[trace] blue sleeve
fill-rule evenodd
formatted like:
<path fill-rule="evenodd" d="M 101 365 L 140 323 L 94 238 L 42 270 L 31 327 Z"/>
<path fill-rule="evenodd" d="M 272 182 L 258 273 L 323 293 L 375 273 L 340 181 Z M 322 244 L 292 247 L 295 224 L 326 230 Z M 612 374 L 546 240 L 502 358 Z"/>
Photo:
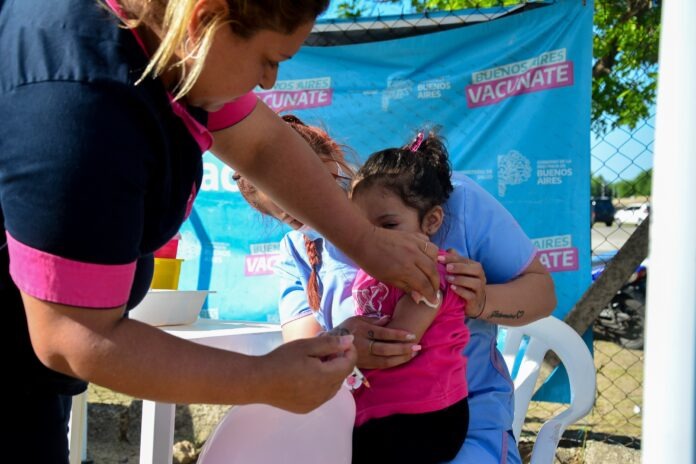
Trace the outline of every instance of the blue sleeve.
<path fill-rule="evenodd" d="M 278 306 L 281 325 L 300 318 L 313 315 L 306 296 L 305 288 L 311 269 L 304 256 L 299 253 L 291 239 L 290 234 L 286 234 L 280 244 L 280 255 L 275 267 L 275 272 L 279 279 L 279 301 Z"/>
<path fill-rule="evenodd" d="M 452 230 L 448 232 L 445 241 L 445 248 L 452 248 L 481 263 L 489 283 L 502 283 L 519 276 L 529 265 L 537 254 L 534 245 L 511 214 L 490 194 L 468 177 L 461 175 L 456 175 L 455 190 L 448 204 L 447 214 L 452 215 Z"/>

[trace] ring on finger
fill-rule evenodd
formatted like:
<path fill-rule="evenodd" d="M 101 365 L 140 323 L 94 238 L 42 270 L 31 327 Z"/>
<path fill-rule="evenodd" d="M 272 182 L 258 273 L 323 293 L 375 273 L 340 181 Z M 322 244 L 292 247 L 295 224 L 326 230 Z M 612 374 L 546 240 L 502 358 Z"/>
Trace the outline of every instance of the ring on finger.
<path fill-rule="evenodd" d="M 374 356 L 375 355 L 373 351 L 373 345 L 375 341 L 376 340 L 370 340 L 369 343 L 369 350 L 370 355 Z"/>

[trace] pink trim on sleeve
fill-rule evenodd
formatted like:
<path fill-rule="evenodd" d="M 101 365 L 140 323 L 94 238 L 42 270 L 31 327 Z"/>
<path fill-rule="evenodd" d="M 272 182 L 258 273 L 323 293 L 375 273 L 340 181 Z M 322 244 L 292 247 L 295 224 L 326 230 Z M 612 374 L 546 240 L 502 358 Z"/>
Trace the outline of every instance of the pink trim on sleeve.
<path fill-rule="evenodd" d="M 26 293 L 41 300 L 72 306 L 100 308 L 112 308 L 121 306 L 127 302 L 133 282 L 136 266 L 135 262 L 119 265 L 104 265 L 81 262 L 59 257 L 30 247 L 16 240 L 6 231 L 10 263 L 10 273 L 17 287 Z"/>
<path fill-rule="evenodd" d="M 182 104 L 174 100 L 170 94 L 170 101 L 173 112 L 180 118 L 193 138 L 194 138 L 202 152 L 206 151 L 213 145 L 213 139 L 212 135 L 206 127 L 201 124 L 192 116 L 190 114 Z"/>
<path fill-rule="evenodd" d="M 224 105 L 222 109 L 209 113 L 207 128 L 211 131 L 216 131 L 224 129 L 234 125 L 246 118 L 253 110 L 257 104 L 258 98 L 253 92 L 249 92 L 233 101 Z"/>

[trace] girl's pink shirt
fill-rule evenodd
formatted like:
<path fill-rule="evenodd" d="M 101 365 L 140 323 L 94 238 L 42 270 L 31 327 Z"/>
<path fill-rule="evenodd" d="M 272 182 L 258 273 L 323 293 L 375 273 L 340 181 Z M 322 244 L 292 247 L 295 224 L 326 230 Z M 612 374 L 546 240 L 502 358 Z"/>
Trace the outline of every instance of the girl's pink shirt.
<path fill-rule="evenodd" d="M 357 408 L 356 427 L 371 419 L 389 416 L 395 414 L 419 414 L 444 409 L 467 397 L 468 393 L 466 374 L 467 359 L 461 352 L 471 336 L 465 322 L 466 302 L 454 292 L 448 291 L 449 287 L 445 279 L 446 272 L 443 265 L 438 264 L 443 302 L 436 317 L 421 339 L 422 350 L 411 361 L 393 368 L 381 370 L 362 370 L 370 384 L 370 388 L 360 387 L 354 394 Z M 406 295 L 403 291 L 378 281 L 360 269 L 353 284 L 353 296 L 356 302 L 356 314 L 373 316 L 392 315 L 398 300 Z"/>

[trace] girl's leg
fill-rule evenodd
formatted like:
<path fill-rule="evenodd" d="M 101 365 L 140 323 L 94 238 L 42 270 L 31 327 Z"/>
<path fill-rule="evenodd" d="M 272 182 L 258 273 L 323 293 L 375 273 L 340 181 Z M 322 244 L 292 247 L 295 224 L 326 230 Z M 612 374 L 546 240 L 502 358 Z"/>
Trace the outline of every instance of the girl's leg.
<path fill-rule="evenodd" d="M 465 399 L 445 409 L 425 414 L 399 414 L 369 421 L 354 430 L 353 437 L 353 464 L 361 464 L 416 463 L 420 464 L 437 463 L 453 459 L 459 451 L 465 439 L 468 426 L 468 403 Z"/>

